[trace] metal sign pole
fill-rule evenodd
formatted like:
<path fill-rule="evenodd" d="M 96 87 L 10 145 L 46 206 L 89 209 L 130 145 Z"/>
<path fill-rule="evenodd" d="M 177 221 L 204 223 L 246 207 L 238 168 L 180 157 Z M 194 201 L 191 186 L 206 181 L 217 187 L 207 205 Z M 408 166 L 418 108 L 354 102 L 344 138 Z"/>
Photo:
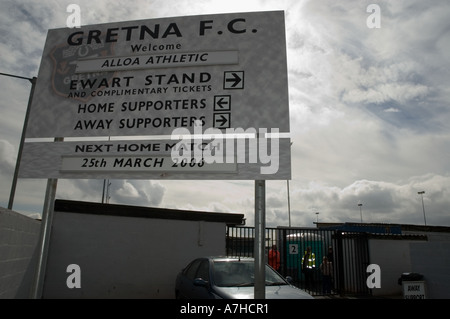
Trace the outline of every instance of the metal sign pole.
<path fill-rule="evenodd" d="M 255 238 L 254 242 L 255 260 L 255 274 L 254 297 L 256 299 L 265 299 L 265 180 L 255 180 Z"/>
<path fill-rule="evenodd" d="M 47 260 L 50 235 L 53 219 L 54 204 L 56 193 L 57 179 L 48 179 L 45 199 L 43 211 L 42 216 L 42 220 L 40 236 L 38 256 L 38 260 L 36 269 L 32 292 L 32 299 L 40 299 L 42 296 L 44 279 Z"/>
<path fill-rule="evenodd" d="M 58 179 L 48 179 L 47 184 L 42 216 L 41 228 L 38 252 L 38 259 L 36 267 L 35 276 L 32 288 L 31 295 L 33 299 L 39 299 L 42 297 L 44 280 L 47 262 L 51 230 L 53 220 L 55 199 Z M 55 142 L 59 142 L 63 141 L 63 138 L 55 138 Z"/>

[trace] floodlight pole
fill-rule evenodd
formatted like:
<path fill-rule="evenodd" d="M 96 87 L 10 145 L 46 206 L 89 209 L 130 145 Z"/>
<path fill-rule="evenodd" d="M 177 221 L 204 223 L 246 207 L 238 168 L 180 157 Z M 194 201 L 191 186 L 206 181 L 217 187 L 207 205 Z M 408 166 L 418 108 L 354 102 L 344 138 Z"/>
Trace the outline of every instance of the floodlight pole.
<path fill-rule="evenodd" d="M 363 223 L 362 212 L 362 208 L 363 204 L 361 203 L 358 204 L 358 205 L 360 209 L 360 215 L 361 223 Z"/>
<path fill-rule="evenodd" d="M 290 200 L 290 193 L 289 180 L 287 180 L 287 191 L 288 207 L 288 222 L 290 228 L 291 226 L 291 217 Z"/>
<path fill-rule="evenodd" d="M 287 193 L 288 209 L 288 215 L 289 227 L 291 227 L 291 216 L 290 199 L 290 190 L 289 179 L 287 179 Z M 290 142 L 290 147 L 292 146 L 293 142 Z"/>
<path fill-rule="evenodd" d="M 0 73 L 2 75 L 21 79 L 25 79 L 30 81 L 32 85 L 30 92 L 27 108 L 25 116 L 23 128 L 17 156 L 14 174 L 10 192 L 10 195 L 8 205 L 8 209 L 12 210 L 17 184 L 18 175 L 22 154 L 23 148 L 26 132 L 28 121 L 32 100 L 34 93 L 37 77 L 29 78 L 10 74 L 4 73 Z"/>
<path fill-rule="evenodd" d="M 422 202 L 423 214 L 424 218 L 424 222 L 425 226 L 427 225 L 426 220 L 425 210 L 424 205 L 423 194 L 426 192 L 424 191 L 419 191 L 418 194 L 421 195 Z"/>
<path fill-rule="evenodd" d="M 36 299 L 42 297 L 43 287 L 43 283 L 45 272 L 50 236 L 50 230 L 52 225 L 55 199 L 56 195 L 57 179 L 48 179 L 42 215 L 40 238 L 38 245 L 38 261 L 31 293 L 32 298 Z M 20 142 L 18 152 L 14 174 L 10 194 L 8 205 L 8 209 L 12 210 L 17 184 L 18 176 L 24 144 L 30 111 L 33 97 L 37 80 L 37 77 L 30 78 L 4 73 L 0 73 L 0 75 L 29 80 L 32 85 L 30 92 L 28 103 L 25 115 L 24 123 Z M 55 138 L 55 142 L 59 142 L 63 141 L 63 138 Z"/>

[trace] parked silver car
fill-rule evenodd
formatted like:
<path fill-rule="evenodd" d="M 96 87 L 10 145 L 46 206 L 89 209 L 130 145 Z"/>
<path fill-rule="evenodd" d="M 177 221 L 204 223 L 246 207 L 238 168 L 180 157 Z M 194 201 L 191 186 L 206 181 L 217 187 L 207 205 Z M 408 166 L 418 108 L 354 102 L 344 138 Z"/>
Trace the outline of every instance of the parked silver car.
<path fill-rule="evenodd" d="M 209 257 L 195 259 L 188 265 L 177 275 L 175 293 L 177 299 L 254 299 L 254 258 Z M 313 299 L 313 297 L 304 291 L 293 286 L 272 268 L 267 264 L 265 269 L 266 285 L 266 299 Z"/>

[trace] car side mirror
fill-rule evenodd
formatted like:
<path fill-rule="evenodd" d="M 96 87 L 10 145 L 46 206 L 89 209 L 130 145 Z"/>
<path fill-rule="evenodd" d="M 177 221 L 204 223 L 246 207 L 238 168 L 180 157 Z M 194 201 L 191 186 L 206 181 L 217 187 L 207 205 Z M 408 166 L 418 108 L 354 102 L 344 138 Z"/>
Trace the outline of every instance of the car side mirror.
<path fill-rule="evenodd" d="M 287 276 L 286 279 L 289 284 L 292 284 L 293 282 L 293 278 L 291 276 Z"/>
<path fill-rule="evenodd" d="M 203 287 L 208 287 L 209 282 L 204 280 L 205 279 L 200 278 L 196 278 L 195 280 L 194 278 L 194 286 Z"/>

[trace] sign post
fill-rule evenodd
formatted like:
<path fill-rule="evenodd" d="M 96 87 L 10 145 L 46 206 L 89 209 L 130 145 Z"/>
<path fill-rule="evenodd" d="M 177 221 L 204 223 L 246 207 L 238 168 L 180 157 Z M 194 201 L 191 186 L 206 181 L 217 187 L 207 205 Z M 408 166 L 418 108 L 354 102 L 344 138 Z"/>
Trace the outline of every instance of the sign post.
<path fill-rule="evenodd" d="M 225 180 L 255 180 L 255 298 L 265 299 L 265 180 L 287 180 L 291 179 L 290 139 L 282 134 L 289 133 L 289 103 L 284 16 L 284 11 L 268 11 L 179 17 L 89 25 L 74 29 L 65 28 L 49 30 L 41 62 L 28 124 L 19 178 L 50 178 L 46 207 L 51 210 L 56 182 L 58 178 L 71 179 Z M 61 137 L 65 141 L 58 143 L 37 141 L 33 139 Z M 51 225 L 51 214 L 46 208 L 48 218 Z M 41 250 L 41 259 L 46 257 Z M 39 286 L 35 295 L 39 297 Z"/>
<path fill-rule="evenodd" d="M 255 239 L 254 243 L 255 267 L 255 275 L 254 298 L 257 299 L 265 299 L 265 216 L 265 190 L 265 180 L 256 180 L 255 183 Z"/>
<path fill-rule="evenodd" d="M 57 179 L 48 179 L 47 184 L 46 193 L 43 210 L 42 217 L 42 222 L 40 235 L 40 239 L 38 243 L 39 251 L 36 271 L 32 289 L 32 298 L 37 299 L 42 296 L 44 280 L 45 271 L 46 269 L 49 246 L 51 229 L 53 221 L 54 209 L 54 205 L 56 193 L 57 183 Z"/>
<path fill-rule="evenodd" d="M 50 239 L 51 230 L 53 221 L 55 198 L 56 200 L 57 179 L 51 178 L 47 180 L 47 183 L 43 209 L 40 235 L 40 239 L 38 243 L 39 252 L 35 275 L 32 288 L 32 298 L 37 299 L 42 296 L 44 280 L 44 276 L 46 268 Z M 55 142 L 62 142 L 64 138 L 55 138 Z"/>

